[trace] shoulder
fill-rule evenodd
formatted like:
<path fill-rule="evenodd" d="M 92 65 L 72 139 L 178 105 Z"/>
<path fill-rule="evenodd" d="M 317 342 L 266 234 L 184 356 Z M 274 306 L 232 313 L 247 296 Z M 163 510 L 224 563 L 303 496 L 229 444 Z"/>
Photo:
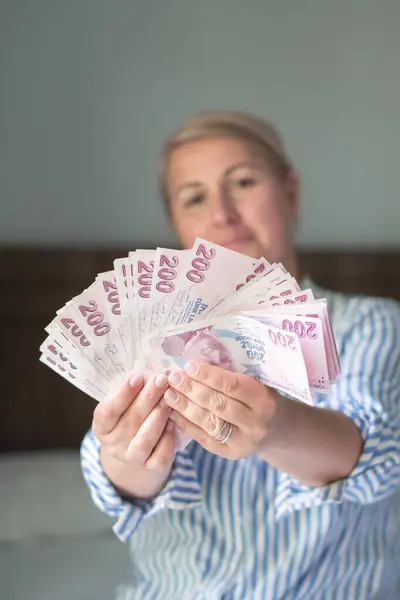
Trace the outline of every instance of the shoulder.
<path fill-rule="evenodd" d="M 346 336 L 357 330 L 368 328 L 373 328 L 377 332 L 383 329 L 390 328 L 397 330 L 400 337 L 400 302 L 394 299 L 382 297 L 376 297 L 359 294 L 348 294 L 330 290 L 314 284 L 312 287 L 316 298 L 326 298 L 329 312 L 333 328 L 338 337 Z"/>

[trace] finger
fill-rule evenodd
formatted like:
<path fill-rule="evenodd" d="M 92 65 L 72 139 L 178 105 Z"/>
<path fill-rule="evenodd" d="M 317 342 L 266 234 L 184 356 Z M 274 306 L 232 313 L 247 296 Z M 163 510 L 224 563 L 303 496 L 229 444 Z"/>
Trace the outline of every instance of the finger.
<path fill-rule="evenodd" d="M 186 418 L 190 422 L 204 430 L 209 436 L 216 438 L 220 432 L 225 421 L 211 412 L 197 405 L 181 393 L 170 388 L 171 389 L 167 389 L 163 397 L 166 403 L 175 411 L 176 411 Z"/>
<path fill-rule="evenodd" d="M 137 432 L 145 420 L 150 414 L 160 400 L 168 386 L 168 377 L 163 373 L 152 376 L 137 396 L 134 403 L 128 409 L 121 418 L 119 435 L 123 435 L 122 431 L 131 439 Z"/>
<path fill-rule="evenodd" d="M 146 467 L 152 470 L 164 469 L 169 467 L 172 463 L 175 454 L 176 432 L 174 424 L 169 420 L 159 441 L 148 460 L 147 459 Z"/>
<path fill-rule="evenodd" d="M 211 437 L 205 432 L 205 430 L 188 420 L 185 416 L 174 410 L 172 410 L 170 418 L 182 433 L 198 442 L 204 448 L 209 451 L 224 457 L 229 456 L 230 452 L 229 444 L 230 444 L 236 433 L 236 427 L 232 432 L 232 434 L 229 440 L 226 444 L 222 444 Z"/>
<path fill-rule="evenodd" d="M 185 366 L 185 372 L 196 381 L 203 383 L 212 388 L 238 401 L 247 406 L 251 407 L 257 404 L 259 397 L 264 394 L 266 388 L 258 381 L 247 375 L 232 372 L 217 366 L 204 363 L 189 362 Z"/>
<path fill-rule="evenodd" d="M 95 437 L 101 437 L 110 433 L 115 427 L 123 415 L 131 405 L 143 387 L 144 383 L 144 378 L 140 375 L 133 375 L 126 379 L 113 397 L 109 397 L 97 405 L 93 415 L 92 430 Z"/>
<path fill-rule="evenodd" d="M 237 400 L 229 396 L 225 393 L 193 378 L 183 371 L 173 371 L 169 376 L 169 382 L 171 387 L 198 406 L 222 419 L 237 425 L 246 425 L 251 416 L 248 406 Z"/>
<path fill-rule="evenodd" d="M 133 457 L 141 463 L 145 463 L 147 461 L 154 450 L 160 439 L 166 426 L 171 410 L 168 406 L 164 407 L 160 406 L 156 406 L 143 422 L 130 442 L 127 449 L 127 455 L 128 459 Z"/>

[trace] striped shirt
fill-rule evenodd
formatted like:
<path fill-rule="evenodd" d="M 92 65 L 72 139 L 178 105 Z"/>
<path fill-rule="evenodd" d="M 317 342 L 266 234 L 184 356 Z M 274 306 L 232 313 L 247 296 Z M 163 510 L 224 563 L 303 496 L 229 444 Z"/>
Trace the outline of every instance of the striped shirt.
<path fill-rule="evenodd" d="M 343 374 L 327 396 L 319 393 L 315 404 L 343 412 L 358 425 L 366 442 L 358 463 L 348 478 L 319 488 L 307 487 L 253 455 L 235 462 L 213 455 L 194 442 L 177 454 L 170 479 L 159 495 L 151 501 L 129 501 L 120 497 L 102 471 L 99 459 L 99 445 L 90 430 L 81 445 L 82 470 L 95 504 L 103 511 L 115 519 L 114 530 L 117 536 L 129 545 L 132 557 L 132 578 L 128 585 L 119 587 L 118 598 L 123 600 L 397 600 L 400 596 L 400 531 L 397 510 L 396 491 L 400 482 L 400 306 L 393 300 L 344 295 L 311 285 L 316 297 L 327 297 Z"/>

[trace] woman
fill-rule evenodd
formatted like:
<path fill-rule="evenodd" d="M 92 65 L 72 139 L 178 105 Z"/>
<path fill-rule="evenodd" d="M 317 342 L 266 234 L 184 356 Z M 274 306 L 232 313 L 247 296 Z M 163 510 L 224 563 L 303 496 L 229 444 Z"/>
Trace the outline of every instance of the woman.
<path fill-rule="evenodd" d="M 315 295 L 328 298 L 343 374 L 328 396 L 318 396 L 315 408 L 284 397 L 251 378 L 199 362 L 189 362 L 184 370 L 158 375 L 145 384 L 138 373 L 113 396 L 95 409 L 92 427 L 82 444 L 83 471 L 96 505 L 116 519 L 115 533 L 130 544 L 133 566 L 132 584 L 120 589 L 120 598 L 175 600 L 321 600 L 325 599 L 364 600 L 398 598 L 399 574 L 397 553 L 400 548 L 395 496 L 400 477 L 400 318 L 398 304 L 389 300 L 347 297 L 312 285 Z M 240 112 L 201 113 L 189 121 L 165 146 L 162 174 L 163 193 L 170 219 L 184 246 L 190 248 L 197 236 L 257 258 L 263 255 L 270 261 L 281 261 L 294 277 L 301 277 L 292 238 L 299 207 L 299 181 L 276 130 L 264 120 Z M 174 456 L 175 427 L 195 441 Z"/>

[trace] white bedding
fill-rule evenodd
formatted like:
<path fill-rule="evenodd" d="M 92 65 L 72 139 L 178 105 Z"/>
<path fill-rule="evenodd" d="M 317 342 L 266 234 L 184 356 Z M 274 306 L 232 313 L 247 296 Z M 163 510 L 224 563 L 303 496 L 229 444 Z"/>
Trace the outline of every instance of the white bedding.
<path fill-rule="evenodd" d="M 0 544 L 0 600 L 112 600 L 115 587 L 128 577 L 129 571 L 126 547 L 111 533 L 88 535 L 74 538 L 60 537 L 53 540 L 6 542 Z"/>
<path fill-rule="evenodd" d="M 118 540 L 112 530 L 112 521 L 98 510 L 92 503 L 80 471 L 78 451 L 48 451 L 0 456 L 0 600 L 112 600 L 115 587 L 129 577 L 128 548 Z"/>
<path fill-rule="evenodd" d="M 128 548 L 118 540 L 112 530 L 112 521 L 98 510 L 92 502 L 80 471 L 78 452 L 42 452 L 0 456 L 0 600 L 113 600 L 116 586 L 129 579 L 129 561 Z"/>

